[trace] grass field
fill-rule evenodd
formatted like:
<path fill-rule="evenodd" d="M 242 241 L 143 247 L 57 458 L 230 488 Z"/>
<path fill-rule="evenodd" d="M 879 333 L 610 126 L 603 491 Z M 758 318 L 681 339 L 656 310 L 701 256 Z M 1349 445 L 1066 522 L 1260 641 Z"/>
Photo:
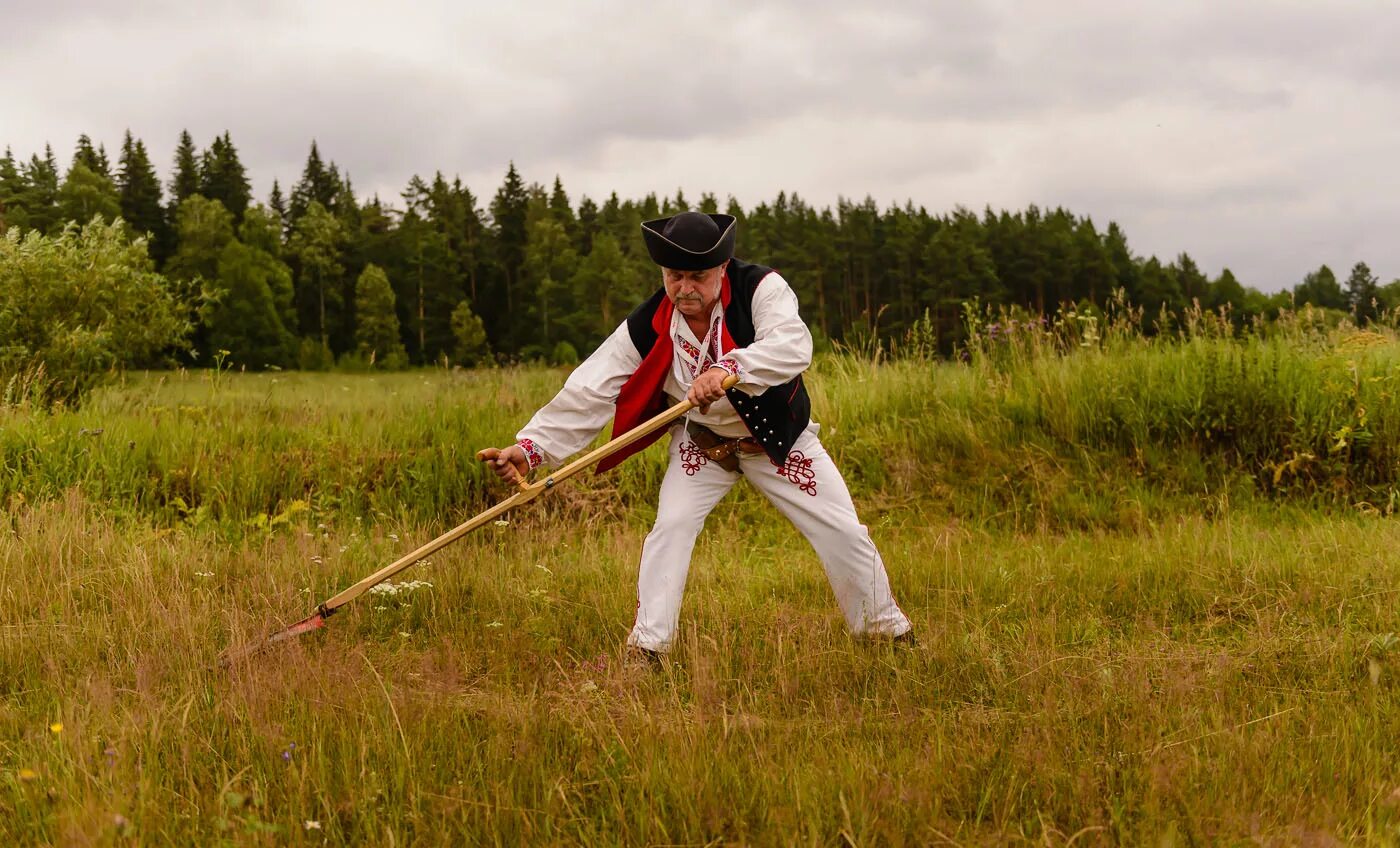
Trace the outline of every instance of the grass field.
<path fill-rule="evenodd" d="M 582 478 L 400 575 L 398 591 L 365 595 L 320 632 L 229 673 L 216 669 L 218 652 L 307 614 L 317 602 L 503 496 L 467 458 L 477 447 L 501 443 L 561 381 L 561 371 L 417 372 L 390 376 L 135 374 L 74 411 L 0 413 L 0 493 L 8 507 L 0 535 L 0 842 L 5 844 L 1174 845 L 1400 845 L 1400 534 L 1385 495 L 1394 488 L 1394 343 L 1348 348 L 1197 340 L 1179 345 L 951 365 L 830 358 L 813 373 L 818 415 L 921 640 L 913 651 L 852 642 L 810 549 L 759 497 L 741 487 L 714 512 L 696 553 L 675 657 L 657 674 L 624 665 L 620 649 L 633 614 L 636 561 L 661 465 L 655 450 L 607 477 Z M 1233 409 L 1217 409 L 1205 380 L 1245 381 L 1273 372 Z M 1249 417 L 1273 403 L 1294 404 L 1269 440 Z M 1213 437 L 1172 410 L 1174 393 L 1218 423 Z M 1365 432 L 1366 451 L 1332 448 L 1340 426 Z M 1213 378 L 1171 356 L 1223 362 Z"/>

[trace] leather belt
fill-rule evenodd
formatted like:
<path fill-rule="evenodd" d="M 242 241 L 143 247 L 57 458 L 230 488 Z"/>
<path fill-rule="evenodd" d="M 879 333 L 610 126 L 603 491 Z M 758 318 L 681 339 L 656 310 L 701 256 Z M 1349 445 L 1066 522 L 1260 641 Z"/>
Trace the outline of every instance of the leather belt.
<path fill-rule="evenodd" d="M 686 421 L 686 432 L 694 443 L 707 458 L 714 461 L 727 471 L 739 472 L 739 459 L 736 453 L 751 454 L 765 453 L 764 449 L 753 437 L 731 438 L 720 436 L 705 426 L 692 421 Z"/>

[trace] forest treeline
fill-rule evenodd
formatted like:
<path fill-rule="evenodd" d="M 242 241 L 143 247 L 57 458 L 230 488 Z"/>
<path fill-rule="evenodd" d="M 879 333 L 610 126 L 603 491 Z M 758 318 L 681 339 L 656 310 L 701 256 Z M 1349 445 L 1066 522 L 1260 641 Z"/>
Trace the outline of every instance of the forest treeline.
<path fill-rule="evenodd" d="M 155 324 L 187 361 L 316 369 L 347 362 L 392 367 L 409 364 L 536 360 L 569 363 L 593 348 L 660 281 L 639 237 L 639 222 L 690 208 L 738 216 L 740 256 L 778 268 L 793 286 L 819 342 L 899 338 L 919 321 L 945 354 L 956 348 L 963 334 L 962 305 L 969 301 L 1048 315 L 1064 304 L 1102 305 L 1118 290 L 1151 322 L 1193 306 L 1225 310 L 1240 324 L 1294 302 L 1352 313 L 1359 325 L 1400 304 L 1400 280 L 1383 286 L 1363 261 L 1343 281 L 1325 264 L 1288 291 L 1269 294 L 1243 284 L 1227 269 L 1211 279 L 1184 250 L 1170 261 L 1136 255 L 1116 222 L 1102 227 L 1063 208 L 931 213 L 910 203 L 881 209 L 871 198 L 819 209 L 788 192 L 746 210 L 732 197 L 667 197 L 571 199 L 558 176 L 550 187 L 526 181 L 512 164 L 488 201 L 457 179 L 413 177 L 395 202 L 357 195 L 349 175 L 323 156 L 314 141 L 299 179 L 286 191 L 275 181 L 265 202 L 257 201 L 233 140 L 226 131 L 201 149 L 183 132 L 164 184 L 142 141 L 127 133 L 114 164 L 103 146 L 82 135 L 65 170 L 50 147 L 24 161 L 7 149 L 0 163 L 0 230 L 7 231 L 0 263 L 0 313 L 30 310 L 28 318 L 0 318 L 0 369 L 56 345 L 71 359 L 100 365 L 145 363 L 159 346 Z M 165 293 L 134 348 L 122 349 L 97 324 L 103 302 L 131 302 L 131 292 L 103 299 L 102 289 L 121 285 L 92 275 L 93 257 L 101 255 L 107 269 L 121 267 L 129 290 Z M 67 313 L 77 298 L 66 291 L 75 273 L 87 278 L 89 304 L 81 314 Z M 33 290 L 48 272 L 54 292 L 42 297 Z M 57 327 L 78 339 L 48 338 Z"/>

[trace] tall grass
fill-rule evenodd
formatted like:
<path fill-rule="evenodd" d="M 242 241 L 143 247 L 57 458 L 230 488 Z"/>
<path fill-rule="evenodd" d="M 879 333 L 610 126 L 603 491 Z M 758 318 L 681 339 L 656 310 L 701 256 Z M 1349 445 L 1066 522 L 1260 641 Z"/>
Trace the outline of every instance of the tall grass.
<path fill-rule="evenodd" d="M 716 513 L 696 555 L 677 655 L 660 673 L 643 673 L 620 662 L 642 527 L 610 522 L 572 523 L 532 513 L 475 534 L 416 570 L 417 590 L 364 597 L 322 631 L 226 674 L 215 669 L 216 651 L 306 612 L 317 599 L 439 529 L 434 526 L 341 519 L 225 543 L 210 531 L 118 524 L 78 496 L 16 511 L 0 537 L 0 840 L 6 844 L 816 844 L 1333 844 L 1394 845 L 1400 839 L 1399 630 L 1391 556 L 1400 539 L 1393 522 L 1361 516 L 1287 524 L 1265 518 L 1183 519 L 1137 535 L 1082 533 L 1015 539 L 912 511 L 889 512 L 875 529 L 897 593 L 921 635 L 915 651 L 859 645 L 847 638 L 816 559 L 786 524 L 758 519 L 756 498 L 745 492 Z"/>
<path fill-rule="evenodd" d="M 471 458 L 480 446 L 502 443 L 563 382 L 562 370 L 515 369 L 366 376 L 173 372 L 129 376 L 76 410 L 7 404 L 0 417 L 0 844 L 533 844 L 995 845 L 1400 844 L 1400 609 L 1396 592 L 1394 505 L 1397 347 L 1391 332 L 1320 326 L 1305 315 L 1243 335 L 1221 320 L 1147 338 L 1109 316 L 1066 314 L 1041 326 L 973 323 L 966 362 L 852 352 L 819 360 L 809 380 L 823 438 L 845 473 L 921 642 L 913 651 L 855 642 L 846 634 L 815 556 L 759 496 L 741 486 L 712 515 L 696 553 L 674 660 L 650 675 L 622 662 L 621 645 L 633 615 L 636 560 L 662 467 L 655 449 L 606 476 L 577 478 L 503 523 L 487 526 L 402 576 L 415 583 L 362 597 L 321 631 L 227 673 L 216 670 L 217 653 L 300 617 L 330 595 L 503 494 Z"/>
<path fill-rule="evenodd" d="M 1185 508 L 1213 509 L 1220 498 L 1392 512 L 1400 505 L 1400 347 L 1392 331 L 1320 326 L 1307 311 L 1242 335 L 1220 317 L 1197 313 L 1178 331 L 1149 337 L 1135 331 L 1139 318 L 1064 313 L 1052 322 L 971 319 L 967 359 L 961 362 L 846 354 L 819 359 L 809 380 L 823 436 L 863 498 L 899 504 L 915 493 L 965 520 L 1020 528 L 1133 527 Z M 177 371 L 130 375 L 77 410 L 0 409 L 0 500 L 43 501 L 75 487 L 91 499 L 167 523 L 199 521 L 260 526 L 295 512 L 427 518 L 475 510 L 499 496 L 471 456 L 482 446 L 504 444 L 564 380 L 562 370 L 502 369 L 467 372 L 428 371 L 372 376 Z M 662 471 L 660 451 L 651 451 L 610 475 L 573 486 L 552 508 L 584 507 L 604 499 L 645 505 Z"/>

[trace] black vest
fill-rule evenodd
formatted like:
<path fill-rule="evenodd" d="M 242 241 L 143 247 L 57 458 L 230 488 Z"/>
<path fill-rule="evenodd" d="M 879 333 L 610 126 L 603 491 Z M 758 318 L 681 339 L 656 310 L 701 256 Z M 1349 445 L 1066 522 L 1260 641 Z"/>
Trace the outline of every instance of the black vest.
<path fill-rule="evenodd" d="M 783 466 L 794 443 L 810 422 L 810 400 L 801 374 L 754 397 L 737 389 L 727 390 L 727 397 L 746 427 L 776 465 Z M 756 339 L 751 302 L 761 280 L 773 271 L 769 268 L 731 258 L 726 269 L 730 299 L 723 312 L 725 329 L 736 347 L 747 347 Z M 645 358 L 660 337 L 653 327 L 653 318 L 666 295 L 663 287 L 635 309 L 627 319 L 629 333 L 639 355 Z"/>

